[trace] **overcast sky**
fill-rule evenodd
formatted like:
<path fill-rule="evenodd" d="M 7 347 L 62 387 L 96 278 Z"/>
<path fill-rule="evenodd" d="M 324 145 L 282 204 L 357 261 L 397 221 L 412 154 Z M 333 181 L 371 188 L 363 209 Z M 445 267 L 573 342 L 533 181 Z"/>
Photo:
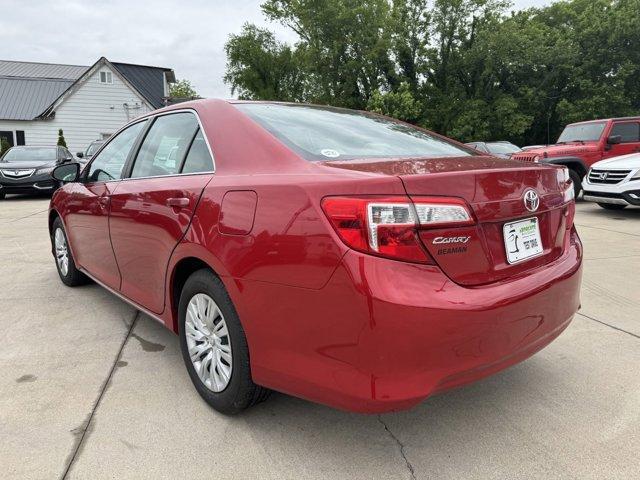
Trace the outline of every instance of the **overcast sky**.
<path fill-rule="evenodd" d="M 282 27 L 264 21 L 259 7 L 263 0 L 12 0 L 2 0 L 3 7 L 0 16 L 0 43 L 3 47 L 0 59 L 90 65 L 103 55 L 113 61 L 152 65 L 173 68 L 177 77 L 190 79 L 199 94 L 206 97 L 230 97 L 230 92 L 222 79 L 225 67 L 224 45 L 230 33 L 237 33 L 246 21 L 269 27 L 283 40 L 294 40 L 294 36 Z M 515 9 L 549 4 L 552 0 L 514 0 Z"/>

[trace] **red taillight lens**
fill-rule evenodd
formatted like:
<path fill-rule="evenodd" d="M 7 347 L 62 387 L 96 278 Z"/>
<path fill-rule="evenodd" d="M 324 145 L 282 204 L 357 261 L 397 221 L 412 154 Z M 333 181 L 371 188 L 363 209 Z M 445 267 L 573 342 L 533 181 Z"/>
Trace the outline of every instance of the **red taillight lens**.
<path fill-rule="evenodd" d="M 417 236 L 417 229 L 450 225 L 454 226 L 470 224 L 473 220 L 463 200 L 437 197 L 417 197 L 410 200 L 408 197 L 370 197 L 366 198 L 344 197 L 326 197 L 322 203 L 322 208 L 343 242 L 353 249 L 386 257 L 413 262 L 434 264 L 433 260 L 423 247 Z"/>

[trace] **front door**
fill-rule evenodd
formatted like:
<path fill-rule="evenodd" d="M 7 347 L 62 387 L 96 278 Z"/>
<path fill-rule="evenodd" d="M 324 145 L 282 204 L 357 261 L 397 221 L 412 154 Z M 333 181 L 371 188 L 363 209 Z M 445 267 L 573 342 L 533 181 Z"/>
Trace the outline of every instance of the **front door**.
<path fill-rule="evenodd" d="M 609 147 L 604 152 L 603 158 L 609 158 L 627 154 L 640 152 L 640 122 L 636 121 L 615 121 L 608 136 L 622 136 L 622 143 L 607 146 Z"/>
<path fill-rule="evenodd" d="M 109 287 L 119 291 L 121 278 L 109 237 L 109 216 L 111 196 L 119 186 L 125 164 L 135 142 L 147 121 L 142 121 L 131 126 L 121 132 L 93 159 L 82 176 L 82 181 L 74 184 L 68 202 L 64 220 L 75 260 L 78 266 Z"/>
<path fill-rule="evenodd" d="M 162 313 L 164 309 L 166 271 L 171 254 L 186 232 L 203 190 L 212 177 L 213 164 L 208 152 L 206 162 L 191 161 L 200 145 L 197 119 L 193 113 L 182 112 L 158 116 L 151 126 L 135 158 L 128 167 L 129 177 L 122 181 L 115 193 L 111 195 L 110 228 L 111 239 L 122 277 L 121 292 L 128 298 L 155 313 Z M 193 164 L 201 166 L 194 170 Z"/>

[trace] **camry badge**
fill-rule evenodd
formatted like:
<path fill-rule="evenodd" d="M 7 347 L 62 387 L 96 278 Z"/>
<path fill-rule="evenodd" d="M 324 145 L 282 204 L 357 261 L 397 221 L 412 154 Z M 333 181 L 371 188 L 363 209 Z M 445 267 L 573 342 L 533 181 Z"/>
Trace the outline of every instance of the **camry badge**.
<path fill-rule="evenodd" d="M 524 204 L 527 210 L 534 212 L 538 209 L 539 205 L 539 201 L 540 201 L 538 193 L 533 189 L 527 189 L 524 194 Z"/>
<path fill-rule="evenodd" d="M 459 237 L 437 237 L 431 242 L 434 244 L 441 244 L 462 243 L 466 243 L 470 240 L 471 236 L 461 236 Z"/>

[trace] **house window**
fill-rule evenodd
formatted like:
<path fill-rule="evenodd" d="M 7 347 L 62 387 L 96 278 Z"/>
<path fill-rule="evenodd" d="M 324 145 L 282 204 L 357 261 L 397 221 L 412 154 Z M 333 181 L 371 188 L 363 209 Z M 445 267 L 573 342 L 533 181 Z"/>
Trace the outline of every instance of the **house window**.
<path fill-rule="evenodd" d="M 25 145 L 25 133 L 24 131 L 16 130 L 15 134 L 16 138 L 16 145 Z"/>
<path fill-rule="evenodd" d="M 106 71 L 101 71 L 100 74 L 100 83 L 107 84 L 112 84 L 113 82 L 112 76 L 112 72 Z"/>

